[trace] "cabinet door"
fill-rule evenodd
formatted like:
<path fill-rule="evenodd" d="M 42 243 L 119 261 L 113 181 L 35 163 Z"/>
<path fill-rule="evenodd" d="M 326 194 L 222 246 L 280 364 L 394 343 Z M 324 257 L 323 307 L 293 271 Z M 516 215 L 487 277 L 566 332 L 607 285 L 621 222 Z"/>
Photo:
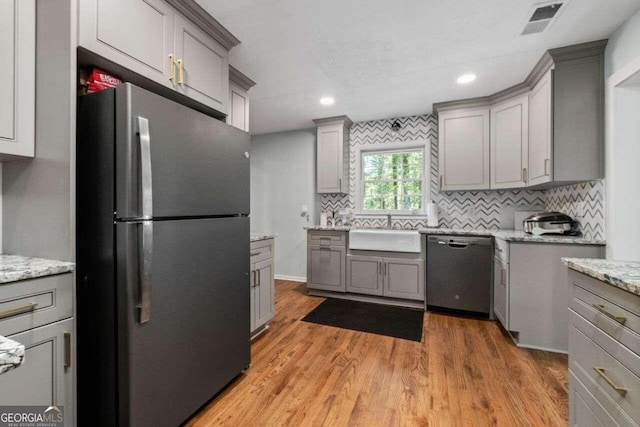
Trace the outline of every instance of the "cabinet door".
<path fill-rule="evenodd" d="M 256 306 L 257 294 L 256 285 L 258 281 L 256 267 L 255 263 L 250 264 L 250 331 L 253 331 L 257 328 L 256 323 Z"/>
<path fill-rule="evenodd" d="M 553 106 L 552 88 L 553 84 L 553 70 L 549 70 L 533 89 L 529 98 L 529 144 L 528 161 L 529 185 L 535 185 L 545 183 L 552 180 L 552 161 L 551 154 L 552 152 Z"/>
<path fill-rule="evenodd" d="M 383 267 L 384 285 L 384 296 L 398 298 L 424 301 L 426 284 L 424 276 L 425 261 L 421 259 L 415 259 L 385 258 Z"/>
<path fill-rule="evenodd" d="M 494 297 L 494 313 L 505 329 L 509 331 L 508 314 L 508 301 L 509 297 L 508 290 L 508 278 L 509 268 L 508 264 L 497 257 L 494 257 L 494 283 L 493 287 Z"/>
<path fill-rule="evenodd" d="M 307 272 L 307 285 L 309 289 L 313 289 L 342 292 L 345 292 L 345 248 L 331 247 L 309 246 L 307 254 L 307 261 L 308 265 Z"/>
<path fill-rule="evenodd" d="M 71 346 L 67 347 L 65 343 L 65 333 L 69 334 L 69 339 L 73 338 L 74 328 L 73 318 L 51 324 L 10 336 L 11 339 L 25 345 L 26 349 L 24 363 L 19 367 L 2 375 L 0 382 L 0 401 L 4 405 L 49 405 L 64 406 L 65 425 L 74 426 L 73 390 L 73 371 L 75 364 L 71 354 L 67 355 L 66 350 L 71 351 Z M 66 366 L 68 360 L 70 365 Z"/>
<path fill-rule="evenodd" d="M 342 123 L 335 125 L 319 126 L 317 132 L 317 193 L 339 193 L 343 192 L 343 174 L 344 166 L 343 162 L 344 154 L 344 132 Z"/>
<path fill-rule="evenodd" d="M 528 94 L 491 107 L 491 188 L 496 189 L 525 187 L 526 183 L 528 148 Z"/>
<path fill-rule="evenodd" d="M 78 2 L 79 12 L 79 45 L 112 61 L 165 86 L 174 88 L 174 83 L 170 80 L 171 62 L 169 56 L 174 50 L 174 10 L 162 0 L 83 0 Z"/>
<path fill-rule="evenodd" d="M 346 292 L 373 295 L 377 295 L 381 296 L 383 294 L 382 279 L 383 259 L 378 257 L 361 256 L 353 255 L 347 255 L 347 271 Z"/>
<path fill-rule="evenodd" d="M 256 293 L 255 304 L 255 329 L 259 328 L 273 318 L 274 314 L 274 280 L 273 259 L 269 259 L 255 264 L 257 283 L 254 288 Z"/>
<path fill-rule="evenodd" d="M 2 64 L 2 77 L 0 81 L 0 154 L 34 157 L 35 99 L 35 23 L 36 19 L 35 0 L 0 0 L 0 64 Z"/>
<path fill-rule="evenodd" d="M 490 127 L 490 108 L 478 108 L 443 112 L 439 114 L 439 161 L 440 189 L 444 191 L 458 190 L 490 189 Z"/>
<path fill-rule="evenodd" d="M 228 51 L 222 46 L 180 15 L 176 13 L 175 24 L 175 52 L 177 64 L 177 86 L 179 91 L 189 97 L 226 114 L 229 94 L 229 72 Z"/>
<path fill-rule="evenodd" d="M 229 86 L 229 114 L 226 121 L 229 124 L 244 131 L 249 132 L 249 97 L 247 91 L 230 81 Z"/>

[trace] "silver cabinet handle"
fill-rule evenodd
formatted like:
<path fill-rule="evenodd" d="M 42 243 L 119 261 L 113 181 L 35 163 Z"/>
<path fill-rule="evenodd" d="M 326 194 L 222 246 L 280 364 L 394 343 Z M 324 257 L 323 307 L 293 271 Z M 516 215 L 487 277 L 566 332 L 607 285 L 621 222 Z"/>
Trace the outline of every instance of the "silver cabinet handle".
<path fill-rule="evenodd" d="M 151 219 L 153 215 L 153 211 L 152 172 L 150 146 L 151 142 L 150 137 L 148 120 L 146 118 L 138 116 L 137 119 L 140 153 L 141 193 L 142 206 L 141 207 L 142 219 Z"/>
<path fill-rule="evenodd" d="M 523 168 L 522 171 L 522 180 L 523 182 L 527 182 L 528 181 L 528 177 L 527 168 Z"/>
<path fill-rule="evenodd" d="M 550 175 L 550 159 L 545 159 L 544 162 L 544 173 L 546 176 Z"/>
<path fill-rule="evenodd" d="M 64 332 L 64 368 L 67 369 L 71 367 L 71 363 L 72 357 L 71 358 L 72 348 L 71 333 L 69 332 Z"/>
<path fill-rule="evenodd" d="M 628 389 L 624 387 L 621 387 L 615 384 L 606 374 L 606 369 L 603 367 L 594 367 L 593 369 L 615 390 L 621 394 L 624 395 L 627 393 Z"/>
<path fill-rule="evenodd" d="M 140 150 L 141 195 L 142 204 L 141 208 L 142 230 L 141 245 L 139 259 L 140 305 L 139 303 L 140 316 L 139 323 L 145 323 L 150 320 L 152 276 L 151 276 L 153 245 L 153 223 L 151 220 L 153 216 L 152 177 L 150 147 L 151 142 L 150 138 L 148 121 L 146 118 L 138 116 L 137 120 Z"/>
<path fill-rule="evenodd" d="M 596 310 L 615 321 L 619 323 L 624 325 L 627 321 L 627 317 L 623 316 L 617 316 L 613 314 L 606 310 L 604 305 L 602 304 L 592 304 L 592 305 Z"/>
<path fill-rule="evenodd" d="M 261 285 L 260 274 L 260 269 L 258 269 L 257 271 L 256 269 L 256 274 L 257 282 L 256 286 L 260 286 Z"/>
<path fill-rule="evenodd" d="M 250 256 L 257 256 L 261 254 L 263 252 L 259 251 L 253 251 L 255 252 L 250 252 Z"/>
<path fill-rule="evenodd" d="M 501 269 L 501 284 L 502 286 L 506 286 L 506 271 L 505 269 Z"/>
<path fill-rule="evenodd" d="M 23 306 L 21 306 L 0 311 L 0 319 L 1 319 L 21 314 L 33 311 L 37 305 L 36 303 L 31 303 Z"/>

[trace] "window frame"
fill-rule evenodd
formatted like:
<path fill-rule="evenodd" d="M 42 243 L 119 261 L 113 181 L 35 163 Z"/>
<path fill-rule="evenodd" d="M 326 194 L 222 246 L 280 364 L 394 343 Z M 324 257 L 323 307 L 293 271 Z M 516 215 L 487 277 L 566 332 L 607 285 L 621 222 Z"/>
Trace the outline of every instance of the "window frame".
<path fill-rule="evenodd" d="M 355 151 L 355 176 L 356 180 L 355 184 L 356 214 L 364 216 L 377 216 L 384 215 L 389 212 L 394 215 L 406 216 L 413 217 L 426 215 L 426 205 L 429 201 L 430 193 L 430 146 L 429 141 L 419 140 L 402 143 L 381 143 L 357 147 Z M 364 194 L 363 163 L 364 155 L 375 153 L 387 154 L 388 153 L 397 153 L 422 150 L 423 169 L 422 178 L 422 206 L 420 210 L 394 210 L 390 209 L 380 210 L 365 210 L 363 205 L 364 201 Z"/>

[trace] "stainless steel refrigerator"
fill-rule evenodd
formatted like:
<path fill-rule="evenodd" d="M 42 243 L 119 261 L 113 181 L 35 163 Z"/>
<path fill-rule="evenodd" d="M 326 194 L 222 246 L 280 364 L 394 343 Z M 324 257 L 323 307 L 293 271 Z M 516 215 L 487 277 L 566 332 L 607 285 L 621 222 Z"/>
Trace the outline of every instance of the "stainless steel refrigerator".
<path fill-rule="evenodd" d="M 78 425 L 167 426 L 180 424 L 247 368 L 250 362 L 249 225 L 249 135 L 201 113 L 128 83 L 111 89 L 78 98 L 77 133 L 77 359 Z"/>

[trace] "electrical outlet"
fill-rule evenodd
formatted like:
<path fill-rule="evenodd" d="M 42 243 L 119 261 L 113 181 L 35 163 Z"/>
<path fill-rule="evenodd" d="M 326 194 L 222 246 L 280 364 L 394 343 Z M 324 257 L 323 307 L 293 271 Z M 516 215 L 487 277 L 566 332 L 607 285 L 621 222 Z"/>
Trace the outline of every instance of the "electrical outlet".
<path fill-rule="evenodd" d="M 586 202 L 584 201 L 581 201 L 576 203 L 577 210 L 576 208 L 577 214 L 577 216 L 580 218 L 584 218 L 586 214 Z"/>

